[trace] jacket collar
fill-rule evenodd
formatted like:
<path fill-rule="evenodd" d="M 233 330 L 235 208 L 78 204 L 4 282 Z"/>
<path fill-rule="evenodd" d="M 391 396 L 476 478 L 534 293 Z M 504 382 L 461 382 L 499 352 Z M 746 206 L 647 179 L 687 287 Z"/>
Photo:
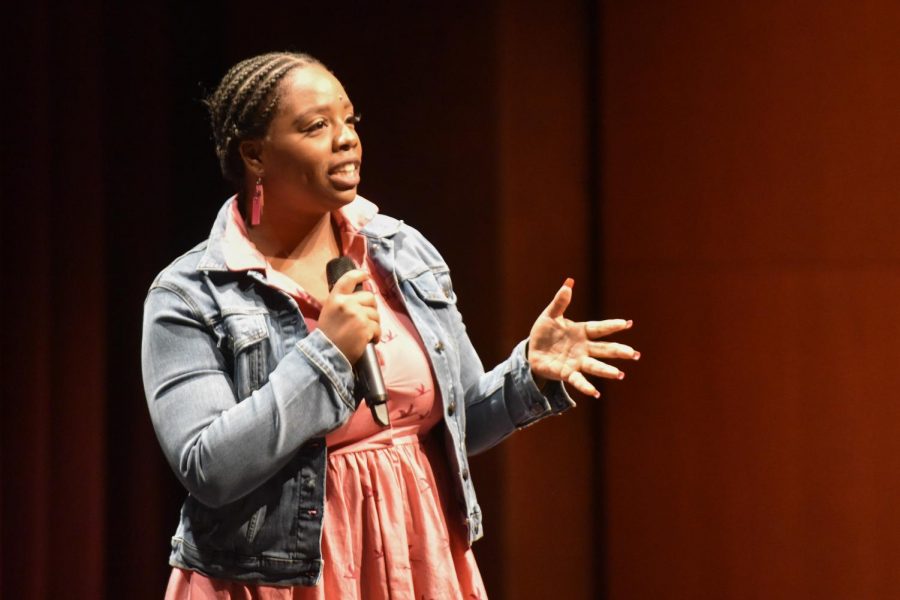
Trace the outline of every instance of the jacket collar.
<path fill-rule="evenodd" d="M 399 232 L 404 222 L 382 214 L 378 214 L 364 227 L 358 232 L 369 238 L 379 239 L 392 237 Z"/>
<path fill-rule="evenodd" d="M 368 238 L 384 238 L 394 236 L 399 230 L 403 222 L 386 216 L 378 214 L 378 206 L 361 196 L 357 196 L 351 203 L 341 208 L 337 219 L 348 223 Z M 224 204 L 218 212 L 210 232 L 206 249 L 197 266 L 197 270 L 204 271 L 229 271 L 224 250 L 226 231 L 236 197 L 232 196 Z"/>

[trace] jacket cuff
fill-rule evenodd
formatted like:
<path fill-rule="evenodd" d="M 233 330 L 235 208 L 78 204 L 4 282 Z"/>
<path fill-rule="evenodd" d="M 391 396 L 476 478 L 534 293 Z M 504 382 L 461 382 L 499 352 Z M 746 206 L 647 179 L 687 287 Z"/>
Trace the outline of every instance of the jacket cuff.
<path fill-rule="evenodd" d="M 560 414 L 577 405 L 570 395 L 562 381 L 553 381 L 548 381 L 545 386 L 543 392 L 550 405 L 552 414 Z"/>
<path fill-rule="evenodd" d="M 321 330 L 317 329 L 296 343 L 297 348 L 323 376 L 331 385 L 341 400 L 352 410 L 356 410 L 356 402 L 354 396 L 355 380 L 352 367 L 345 356 Z"/>
<path fill-rule="evenodd" d="M 516 410 L 509 406 L 510 412 L 518 426 L 528 425 L 546 416 L 560 414 L 575 406 L 575 402 L 569 395 L 561 381 L 547 381 L 542 392 L 534 380 L 526 355 L 527 339 L 520 342 L 513 351 L 511 358 L 511 373 L 516 389 L 520 390 L 520 394 L 514 395 L 520 398 L 523 405 Z M 517 412 L 522 418 L 516 418 Z"/>

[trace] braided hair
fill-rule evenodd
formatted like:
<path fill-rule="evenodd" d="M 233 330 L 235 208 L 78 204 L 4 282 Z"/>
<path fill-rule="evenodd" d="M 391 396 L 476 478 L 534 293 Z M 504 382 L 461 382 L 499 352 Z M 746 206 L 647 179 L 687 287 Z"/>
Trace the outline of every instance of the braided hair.
<path fill-rule="evenodd" d="M 321 65 L 320 61 L 305 53 L 273 52 L 246 59 L 233 66 L 225 75 L 213 93 L 204 100 L 210 115 L 215 149 L 223 176 L 242 193 L 245 171 L 239 148 L 240 142 L 264 137 L 277 109 L 279 99 L 277 91 L 279 82 L 293 69 L 314 64 Z"/>

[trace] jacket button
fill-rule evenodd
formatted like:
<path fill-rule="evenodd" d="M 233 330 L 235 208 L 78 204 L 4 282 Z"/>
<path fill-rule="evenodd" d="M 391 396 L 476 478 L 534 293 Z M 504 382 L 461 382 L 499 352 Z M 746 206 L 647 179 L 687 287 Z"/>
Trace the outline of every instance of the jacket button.
<path fill-rule="evenodd" d="M 435 352 L 436 350 L 439 354 L 440 353 L 444 350 L 444 346 L 442 342 L 438 341 L 434 346 Z"/>
<path fill-rule="evenodd" d="M 452 417 L 455 413 L 456 409 L 456 405 L 455 401 L 451 401 L 448 406 L 447 411 L 448 416 Z"/>
<path fill-rule="evenodd" d="M 462 477 L 464 481 L 467 481 L 469 478 L 469 472 L 467 468 L 464 468 L 461 474 Z"/>

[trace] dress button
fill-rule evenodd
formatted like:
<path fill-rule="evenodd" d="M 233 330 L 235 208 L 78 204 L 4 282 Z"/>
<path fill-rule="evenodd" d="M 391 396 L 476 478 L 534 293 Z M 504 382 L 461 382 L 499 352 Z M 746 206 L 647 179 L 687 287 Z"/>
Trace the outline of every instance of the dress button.
<path fill-rule="evenodd" d="M 456 405 L 455 401 L 451 401 L 448 406 L 447 411 L 448 416 L 452 417 L 455 413 L 456 409 Z"/>
<path fill-rule="evenodd" d="M 444 348 L 443 342 L 439 341 L 435 343 L 434 347 L 435 351 L 440 352 L 438 353 L 443 352 Z"/>
<path fill-rule="evenodd" d="M 464 468 L 461 474 L 464 481 L 467 481 L 469 478 L 469 472 L 467 468 Z"/>

